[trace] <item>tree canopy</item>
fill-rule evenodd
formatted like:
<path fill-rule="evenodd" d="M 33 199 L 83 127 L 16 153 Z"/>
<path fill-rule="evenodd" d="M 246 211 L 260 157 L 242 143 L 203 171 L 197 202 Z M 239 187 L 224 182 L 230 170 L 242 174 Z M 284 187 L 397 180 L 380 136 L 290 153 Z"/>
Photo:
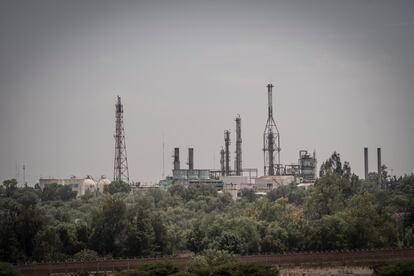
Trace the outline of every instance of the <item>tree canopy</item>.
<path fill-rule="evenodd" d="M 18 187 L 16 180 L 6 180 L 0 187 L 0 260 L 8 262 L 53 261 L 72 259 L 88 260 L 101 256 L 125 257 L 140 256 L 153 257 L 191 251 L 198 254 L 211 250 L 236 254 L 278 253 L 301 250 L 328 250 L 406 246 L 414 246 L 414 175 L 408 175 L 397 178 L 388 178 L 385 190 L 371 181 L 363 181 L 353 174 L 349 163 L 341 161 L 339 154 L 335 153 L 321 167 L 321 177 L 307 191 L 293 184 L 279 187 L 271 191 L 265 196 L 258 196 L 248 190 L 241 191 L 241 197 L 234 202 L 228 194 L 217 193 L 216 187 L 208 185 L 174 185 L 167 190 L 160 189 L 139 193 L 130 192 L 123 183 L 110 183 L 108 193 L 98 197 L 75 198 L 71 192 L 62 186 L 52 185 L 42 190 L 28 187 Z"/>

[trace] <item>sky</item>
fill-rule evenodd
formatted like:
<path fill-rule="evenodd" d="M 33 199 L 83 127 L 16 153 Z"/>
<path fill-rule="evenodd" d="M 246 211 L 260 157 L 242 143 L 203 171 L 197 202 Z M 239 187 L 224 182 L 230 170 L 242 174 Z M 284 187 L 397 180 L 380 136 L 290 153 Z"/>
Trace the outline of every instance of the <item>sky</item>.
<path fill-rule="evenodd" d="M 349 161 L 353 172 L 363 177 L 363 147 L 369 147 L 369 171 L 376 171 L 376 147 L 382 147 L 382 161 L 394 176 L 414 172 L 414 1 L 315 1 L 199 1 L 195 0 L 149 1 L 62 0 L 36 1 L 2 0 L 0 4 L 0 180 L 18 177 L 22 183 L 22 165 L 26 165 L 26 180 L 32 185 L 38 182 L 39 177 L 102 176 L 113 178 L 115 116 L 116 95 L 120 95 L 124 106 L 124 120 L 130 179 L 152 184 L 171 173 L 173 147 L 181 147 L 181 167 L 185 166 L 188 147 L 194 147 L 194 167 L 202 169 L 219 167 L 219 151 L 224 143 L 223 132 L 228 128 L 231 132 L 231 161 L 235 154 L 235 118 L 239 113 L 242 119 L 243 168 L 259 168 L 259 174 L 263 174 L 263 133 L 267 116 L 267 83 L 274 83 L 273 105 L 274 115 L 281 137 L 281 162 L 288 165 L 297 162 L 299 149 L 316 150 L 318 166 L 336 150 L 343 160 Z M 163 140 L 165 167 L 163 173 Z"/>

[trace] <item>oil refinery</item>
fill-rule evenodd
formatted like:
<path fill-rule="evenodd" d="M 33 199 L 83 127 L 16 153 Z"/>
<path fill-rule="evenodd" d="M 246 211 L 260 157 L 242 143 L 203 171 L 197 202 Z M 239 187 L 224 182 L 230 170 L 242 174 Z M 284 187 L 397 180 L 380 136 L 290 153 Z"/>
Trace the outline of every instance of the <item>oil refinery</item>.
<path fill-rule="evenodd" d="M 112 180 L 130 184 L 133 191 L 145 191 L 149 189 L 166 188 L 175 184 L 181 184 L 185 186 L 209 184 L 215 186 L 219 192 L 228 193 L 235 199 L 239 196 L 241 189 L 253 189 L 257 195 L 263 195 L 269 191 L 283 185 L 294 184 L 305 189 L 313 185 L 317 178 L 317 160 L 315 151 L 311 152 L 305 149 L 299 149 L 297 163 L 285 164 L 281 163 L 281 135 L 273 115 L 273 83 L 266 84 L 268 101 L 267 108 L 267 117 L 263 134 L 263 175 L 259 175 L 259 168 L 244 168 L 242 160 L 244 159 L 242 149 L 242 119 L 239 113 L 235 117 L 235 146 L 233 168 L 231 166 L 231 133 L 229 129 L 224 130 L 224 143 L 219 151 L 220 161 L 220 168 L 198 168 L 194 162 L 194 155 L 197 151 L 192 147 L 188 148 L 186 167 L 181 167 L 180 148 L 176 147 L 173 150 L 173 167 L 171 175 L 167 176 L 154 185 L 143 185 L 139 182 L 135 183 L 130 183 L 124 124 L 124 109 L 120 96 L 117 96 L 115 107 L 115 147 L 113 176 Z M 110 180 L 103 176 L 98 181 L 89 175 L 84 178 L 72 177 L 66 179 L 54 178 L 39 178 L 39 184 L 41 188 L 54 183 L 68 185 L 80 196 L 87 194 L 97 195 L 103 193 L 105 185 L 111 184 Z M 377 176 L 370 176 L 368 172 L 368 148 L 364 148 L 365 179 L 373 179 Z M 381 185 L 381 148 L 377 148 L 378 160 L 378 181 Z"/>

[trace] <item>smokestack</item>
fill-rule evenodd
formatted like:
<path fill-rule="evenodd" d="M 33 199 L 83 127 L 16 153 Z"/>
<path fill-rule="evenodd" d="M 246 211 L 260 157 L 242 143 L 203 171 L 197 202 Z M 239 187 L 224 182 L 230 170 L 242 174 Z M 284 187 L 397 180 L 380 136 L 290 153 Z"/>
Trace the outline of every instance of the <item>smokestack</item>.
<path fill-rule="evenodd" d="M 180 168 L 179 150 L 179 148 L 174 148 L 174 170 L 179 170 Z"/>
<path fill-rule="evenodd" d="M 225 174 L 225 152 L 223 148 L 220 151 L 220 161 L 221 175 L 224 176 Z"/>
<path fill-rule="evenodd" d="M 280 143 L 280 134 L 275 122 L 273 118 L 272 97 L 272 90 L 273 86 L 270 82 L 267 86 L 268 90 L 268 117 L 263 135 L 263 141 L 264 163 L 264 175 L 270 176 L 277 175 L 281 174 L 280 170 L 281 166 L 280 161 L 280 150 L 281 152 Z M 276 166 L 276 172 L 274 171 Z"/>
<path fill-rule="evenodd" d="M 230 132 L 231 131 L 227 130 L 224 132 L 225 140 L 225 173 L 227 176 L 230 175 L 230 152 L 229 148 L 230 144 Z"/>
<path fill-rule="evenodd" d="M 378 165 L 377 163 L 378 169 L 378 184 L 382 184 L 382 170 L 381 153 L 381 148 L 377 148 L 377 161 Z"/>
<path fill-rule="evenodd" d="M 275 175 L 274 168 L 274 137 L 273 132 L 270 131 L 268 134 L 267 141 L 268 139 L 268 150 L 269 154 L 268 159 L 268 175 L 271 176 Z"/>
<path fill-rule="evenodd" d="M 235 167 L 236 175 L 240 176 L 242 171 L 242 149 L 241 126 L 241 120 L 240 115 L 238 115 L 235 120 L 236 122 L 236 148 Z"/>
<path fill-rule="evenodd" d="M 194 168 L 194 149 L 192 148 L 188 148 L 188 168 L 189 170 L 193 170 Z"/>
<path fill-rule="evenodd" d="M 365 180 L 369 179 L 368 178 L 368 169 L 369 171 L 368 166 L 368 149 L 366 146 L 364 149 L 364 164 Z"/>

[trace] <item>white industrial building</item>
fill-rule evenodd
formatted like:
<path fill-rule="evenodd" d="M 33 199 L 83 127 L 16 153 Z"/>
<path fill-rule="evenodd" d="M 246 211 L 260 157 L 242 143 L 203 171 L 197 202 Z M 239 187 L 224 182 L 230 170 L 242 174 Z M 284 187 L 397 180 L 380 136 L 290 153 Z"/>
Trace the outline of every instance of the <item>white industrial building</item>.
<path fill-rule="evenodd" d="M 84 178 L 79 178 L 74 176 L 65 179 L 61 178 L 39 178 L 39 185 L 42 190 L 48 185 L 55 184 L 70 186 L 72 190 L 77 193 L 77 197 L 79 197 L 89 193 L 90 194 L 95 195 L 102 194 L 105 186 L 110 184 L 112 182 L 103 175 L 97 182 L 89 175 Z"/>

